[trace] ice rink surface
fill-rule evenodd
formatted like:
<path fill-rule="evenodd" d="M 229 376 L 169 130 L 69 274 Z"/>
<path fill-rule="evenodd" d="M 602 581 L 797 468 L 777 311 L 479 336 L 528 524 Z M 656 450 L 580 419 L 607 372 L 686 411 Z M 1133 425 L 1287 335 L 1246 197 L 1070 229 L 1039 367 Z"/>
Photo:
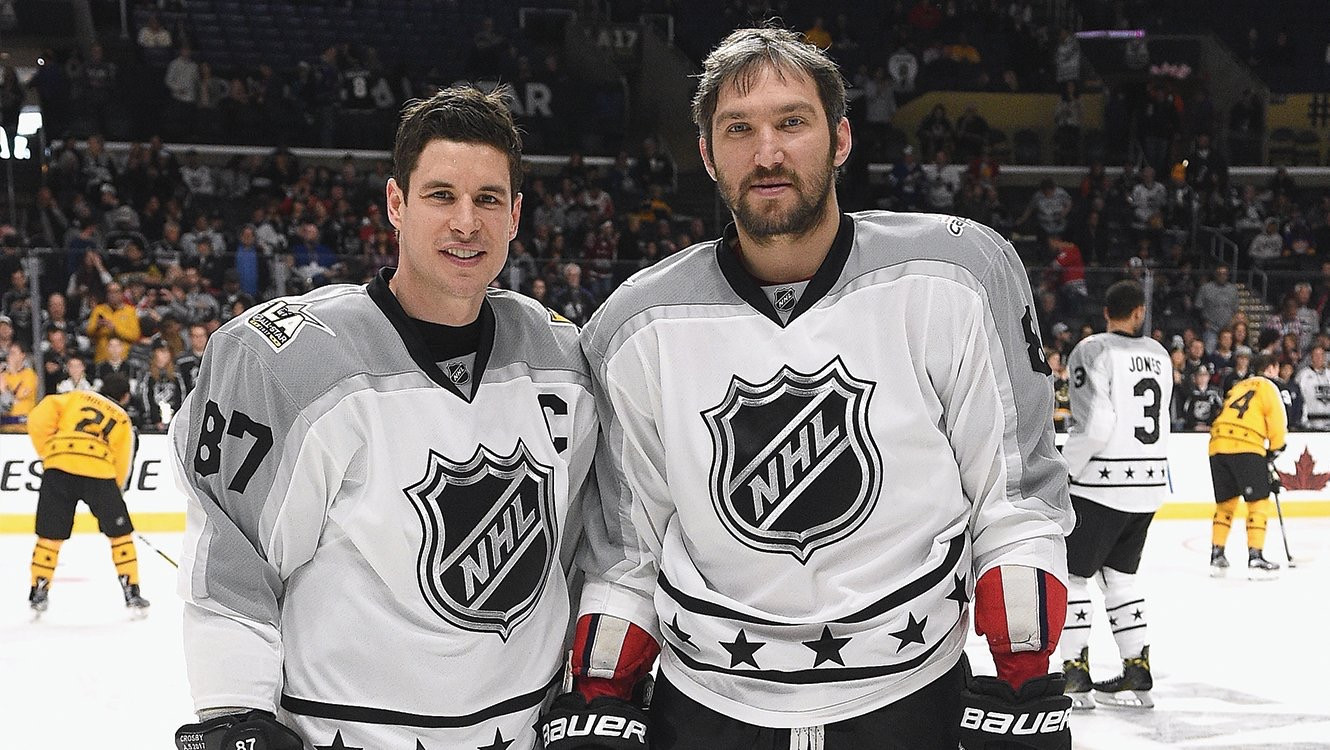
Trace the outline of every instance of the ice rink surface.
<path fill-rule="evenodd" d="M 1152 527 L 1140 579 L 1149 606 L 1155 709 L 1099 708 L 1073 716 L 1075 748 L 1089 750 L 1153 750 L 1157 748 L 1205 748 L 1209 750 L 1330 748 L 1330 700 L 1324 687 L 1330 668 L 1330 648 L 1326 647 L 1330 589 L 1330 518 L 1290 518 L 1289 535 L 1299 566 L 1266 583 L 1245 580 L 1243 532 L 1236 528 L 1228 550 L 1234 566 L 1227 580 L 1208 578 L 1209 522 L 1161 519 Z M 32 536 L 0 534 L 0 666 L 0 749 L 170 750 L 174 728 L 193 717 L 185 675 L 173 568 L 140 542 L 138 548 L 144 595 L 153 602 L 146 620 L 132 622 L 125 611 L 103 536 L 79 534 L 64 546 L 48 612 L 33 624 L 26 602 Z M 1113 677 L 1121 666 L 1101 613 L 1091 641 L 1093 678 Z M 968 649 L 979 673 L 992 670 L 983 641 L 974 636 Z M 147 537 L 171 557 L 179 557 L 179 534 L 157 534 Z M 1272 524 L 1266 556 L 1284 562 L 1277 526 Z"/>

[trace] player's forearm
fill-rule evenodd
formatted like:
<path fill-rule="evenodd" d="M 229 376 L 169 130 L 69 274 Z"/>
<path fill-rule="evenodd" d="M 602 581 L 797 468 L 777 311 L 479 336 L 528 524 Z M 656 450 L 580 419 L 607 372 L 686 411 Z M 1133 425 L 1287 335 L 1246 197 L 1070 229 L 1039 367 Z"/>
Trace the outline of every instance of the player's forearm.
<path fill-rule="evenodd" d="M 276 713 L 275 700 L 281 685 L 281 657 L 280 634 L 275 625 L 250 619 L 233 612 L 225 612 L 214 602 L 198 603 L 186 601 L 184 607 L 184 633 L 186 670 L 196 712 L 225 708 L 260 709 Z"/>

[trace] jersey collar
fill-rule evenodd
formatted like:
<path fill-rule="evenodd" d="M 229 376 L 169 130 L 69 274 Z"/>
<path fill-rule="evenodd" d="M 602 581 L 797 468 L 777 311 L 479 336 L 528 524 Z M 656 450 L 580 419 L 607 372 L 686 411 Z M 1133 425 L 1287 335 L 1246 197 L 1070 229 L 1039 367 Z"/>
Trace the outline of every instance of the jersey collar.
<path fill-rule="evenodd" d="M 716 241 L 715 250 L 718 264 L 725 278 L 734 291 L 754 309 L 782 328 L 786 327 L 825 296 L 839 277 L 849 257 L 854 240 L 854 222 L 847 214 L 841 214 L 838 230 L 828 254 L 806 288 L 786 321 L 782 322 L 781 317 L 756 281 L 744 268 L 734 248 L 738 240 L 736 225 L 732 223 L 727 226 L 721 238 Z"/>
<path fill-rule="evenodd" d="M 429 348 L 389 287 L 389 281 L 395 272 L 396 268 L 383 268 L 366 286 L 369 295 L 395 329 L 416 365 L 434 382 L 468 403 L 472 401 L 480 386 L 493 346 L 495 335 L 495 317 L 488 296 L 482 303 L 479 315 L 481 330 L 473 368 L 474 373 L 469 390 L 465 392 L 450 380 L 434 361 Z"/>

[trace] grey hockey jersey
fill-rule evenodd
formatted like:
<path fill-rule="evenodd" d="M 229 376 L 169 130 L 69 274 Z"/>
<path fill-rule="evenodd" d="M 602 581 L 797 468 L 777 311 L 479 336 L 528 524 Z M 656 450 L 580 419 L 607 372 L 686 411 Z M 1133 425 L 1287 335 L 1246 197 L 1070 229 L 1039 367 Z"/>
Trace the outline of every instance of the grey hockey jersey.
<path fill-rule="evenodd" d="M 176 475 L 188 498 L 188 519 L 180 577 L 189 679 L 196 708 L 236 706 L 275 710 L 313 745 L 376 748 L 532 748 L 537 712 L 560 676 L 571 617 L 567 575 L 582 526 L 578 497 L 595 492 L 590 470 L 598 429 L 588 373 L 577 342 L 577 328 L 530 300 L 504 291 L 490 291 L 481 309 L 481 342 L 473 370 L 439 367 L 389 289 L 386 271 L 366 287 L 342 285 L 263 304 L 223 326 L 209 341 L 195 388 L 170 428 Z"/>
<path fill-rule="evenodd" d="M 681 691 L 710 708 L 763 727 L 801 727 L 836 722 L 886 705 L 933 681 L 956 663 L 965 642 L 975 577 L 1000 564 L 1027 565 L 1066 578 L 1064 535 L 1072 526 L 1064 465 L 1053 444 L 1051 382 L 1034 323 L 1029 283 L 1011 246 L 986 227 L 944 216 L 876 212 L 843 216 L 830 254 L 804 289 L 765 295 L 736 259 L 732 231 L 719 241 L 699 244 L 638 274 L 613 294 L 584 330 L 582 340 L 595 379 L 608 461 L 598 461 L 603 507 L 588 511 L 587 580 L 580 612 L 610 614 L 630 620 L 663 640 L 661 670 Z"/>
<path fill-rule="evenodd" d="M 1071 493 L 1106 506 L 1127 512 L 1154 512 L 1169 495 L 1167 455 L 1173 387 L 1172 367 L 1167 351 L 1152 338 L 1109 332 L 1088 336 L 1074 347 L 1068 358 L 1071 388 L 1071 428 L 1063 451 L 1071 477 Z"/>

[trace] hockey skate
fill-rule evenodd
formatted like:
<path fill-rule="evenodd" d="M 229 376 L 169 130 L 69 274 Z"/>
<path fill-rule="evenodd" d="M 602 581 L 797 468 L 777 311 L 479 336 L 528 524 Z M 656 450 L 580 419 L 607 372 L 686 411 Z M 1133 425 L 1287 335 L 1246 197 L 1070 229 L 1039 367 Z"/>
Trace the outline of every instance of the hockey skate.
<path fill-rule="evenodd" d="M 38 579 L 37 585 L 31 587 L 28 601 L 32 614 L 33 621 L 40 619 L 41 615 L 46 611 L 49 605 L 49 582 L 45 579 Z"/>
<path fill-rule="evenodd" d="M 1262 549 L 1249 548 L 1248 575 L 1249 580 L 1272 580 L 1278 577 L 1279 565 L 1264 558 Z"/>
<path fill-rule="evenodd" d="M 1230 566 L 1225 554 L 1225 547 L 1221 545 L 1212 545 L 1210 564 L 1210 575 L 1214 578 L 1221 578 L 1226 576 Z"/>
<path fill-rule="evenodd" d="M 121 582 L 126 607 L 128 610 L 132 619 L 142 619 L 146 617 L 150 602 L 141 596 L 139 584 L 129 584 L 123 576 Z"/>
<path fill-rule="evenodd" d="M 1064 692 L 1072 701 L 1073 709 L 1095 709 L 1095 702 L 1091 693 L 1092 683 L 1089 672 L 1088 647 L 1081 649 L 1079 657 L 1063 661 L 1063 670 L 1066 682 Z"/>
<path fill-rule="evenodd" d="M 1145 646 L 1138 658 L 1123 659 L 1123 674 L 1109 680 L 1094 683 L 1094 698 L 1101 704 L 1123 707 L 1150 708 L 1154 706 L 1150 693 L 1153 684 L 1149 663 L 1149 646 Z"/>

